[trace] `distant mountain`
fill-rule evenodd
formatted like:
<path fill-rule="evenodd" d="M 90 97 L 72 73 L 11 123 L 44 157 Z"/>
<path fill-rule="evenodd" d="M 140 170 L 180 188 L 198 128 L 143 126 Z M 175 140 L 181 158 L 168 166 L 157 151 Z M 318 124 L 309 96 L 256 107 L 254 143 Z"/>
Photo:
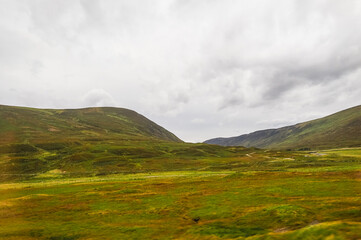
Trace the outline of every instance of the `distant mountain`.
<path fill-rule="evenodd" d="M 115 139 L 124 138 L 128 139 L 137 138 L 147 138 L 177 142 L 182 142 L 175 135 L 160 126 L 134 111 L 122 108 L 105 107 L 77 109 L 55 110 L 57 109 L 40 109 L 21 107 L 6 106 L 0 105 L 0 144 L 22 143 L 24 142 L 37 144 L 46 141 L 71 141 L 89 139 Z"/>
<path fill-rule="evenodd" d="M 254 147 L 272 149 L 318 149 L 327 148 L 348 147 L 361 146 L 361 105 L 348 109 L 344 110 L 326 117 L 290 126 L 274 129 L 263 130 L 230 138 L 216 138 L 205 141 L 204 143 L 221 145 L 226 146 L 235 146 Z"/>

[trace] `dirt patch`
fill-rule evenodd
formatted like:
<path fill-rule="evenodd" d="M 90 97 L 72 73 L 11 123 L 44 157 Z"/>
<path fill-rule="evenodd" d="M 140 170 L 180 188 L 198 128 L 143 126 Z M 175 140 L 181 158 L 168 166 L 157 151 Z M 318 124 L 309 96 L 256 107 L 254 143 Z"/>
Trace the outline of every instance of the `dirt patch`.
<path fill-rule="evenodd" d="M 13 206 L 15 204 L 9 201 L 3 201 L 1 202 L 0 203 L 0 208 L 9 207 Z"/>
<path fill-rule="evenodd" d="M 283 233 L 289 231 L 290 229 L 286 227 L 282 227 L 284 228 L 279 228 L 274 230 L 275 233 Z"/>
<path fill-rule="evenodd" d="M 361 171 L 356 171 L 354 175 L 356 179 L 361 179 Z"/>

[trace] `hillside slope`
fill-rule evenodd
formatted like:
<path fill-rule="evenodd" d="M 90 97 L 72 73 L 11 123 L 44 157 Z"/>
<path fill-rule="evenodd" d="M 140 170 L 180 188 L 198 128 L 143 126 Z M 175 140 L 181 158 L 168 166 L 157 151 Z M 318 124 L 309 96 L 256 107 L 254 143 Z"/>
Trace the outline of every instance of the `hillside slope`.
<path fill-rule="evenodd" d="M 105 107 L 99 108 L 70 109 L 64 110 L 44 109 L 4 106 L 0 105 L 0 144 L 7 144 L 23 142 L 35 143 L 54 140 L 78 140 L 102 138 L 102 139 L 121 138 L 152 138 L 169 141 L 182 142 L 175 135 L 141 115 L 131 110 L 120 108 Z"/>
<path fill-rule="evenodd" d="M 205 141 L 205 143 L 227 146 L 238 146 L 280 149 L 318 149 L 327 148 L 346 147 L 361 146 L 361 106 L 357 106 L 352 108 L 344 110 L 326 117 L 290 126 L 274 129 L 263 130 L 230 138 L 216 138 Z"/>
<path fill-rule="evenodd" d="M 107 107 L 99 108 L 70 109 L 66 110 L 42 109 L 6 106 L 0 105 L 0 180 L 17 179 L 35 175 L 50 171 L 61 173 L 70 173 L 74 175 L 107 173 L 130 171 L 134 171 L 141 167 L 140 158 L 150 158 L 161 154 L 152 146 L 175 144 L 182 144 L 182 141 L 170 132 L 141 115 L 128 109 Z"/>
<path fill-rule="evenodd" d="M 66 110 L 54 110 L 4 106 L 0 106 L 0 182 L 28 179 L 36 179 L 52 177 L 75 177 L 101 175 L 120 173 L 175 171 L 206 169 L 211 170 L 235 167 L 239 165 L 228 164 L 235 159 L 254 160 L 245 154 L 257 151 L 254 149 L 246 149 L 242 147 L 232 147 L 212 146 L 205 144 L 184 143 L 173 134 L 139 114 L 131 110 L 116 108 L 93 108 Z M 240 166 L 246 164 L 242 162 Z"/>

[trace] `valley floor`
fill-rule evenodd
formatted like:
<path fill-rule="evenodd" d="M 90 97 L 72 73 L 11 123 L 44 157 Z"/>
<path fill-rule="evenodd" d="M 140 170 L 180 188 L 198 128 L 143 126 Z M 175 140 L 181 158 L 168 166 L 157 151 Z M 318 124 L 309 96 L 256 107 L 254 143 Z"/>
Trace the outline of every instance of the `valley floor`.
<path fill-rule="evenodd" d="M 361 239 L 361 149 L 336 149 L 326 151 L 306 153 L 302 164 L 292 164 L 293 158 L 274 158 L 267 160 L 275 168 L 269 169 L 221 169 L 214 171 L 184 171 L 100 176 L 77 178 L 62 178 L 50 177 L 0 184 L 0 239 L 253 239 Z"/>

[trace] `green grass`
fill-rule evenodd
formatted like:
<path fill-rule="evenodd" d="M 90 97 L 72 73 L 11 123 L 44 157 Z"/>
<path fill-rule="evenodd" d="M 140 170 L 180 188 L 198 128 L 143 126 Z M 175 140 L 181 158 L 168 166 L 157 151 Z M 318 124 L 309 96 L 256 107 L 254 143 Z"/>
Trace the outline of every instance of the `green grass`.
<path fill-rule="evenodd" d="M 108 108 L 94 108 L 79 110 L 46 110 L 4 107 L 0 106 L 0 239 L 249 239 L 361 239 L 361 148 L 329 149 L 316 152 L 267 150 L 239 147 L 225 147 L 213 145 L 182 143 L 170 133 L 132 111 Z"/>
<path fill-rule="evenodd" d="M 359 239 L 361 235 L 361 201 L 360 172 L 361 164 L 354 162 L 359 168 L 348 169 L 349 162 L 343 160 L 352 154 L 353 160 L 361 158 L 357 149 L 345 149 L 319 152 L 326 155 L 306 154 L 302 152 L 293 152 L 292 159 L 281 160 L 282 152 L 262 152 L 266 156 L 258 162 L 259 170 L 250 165 L 239 167 L 233 158 L 231 166 L 237 166 L 238 170 L 230 170 L 218 169 L 210 171 L 168 171 L 145 173 L 104 175 L 68 178 L 55 176 L 59 171 L 48 172 L 46 177 L 42 176 L 21 181 L 0 184 L 0 239 L 250 239 Z M 312 165 L 300 168 L 294 167 L 305 161 L 317 164 L 332 160 L 333 169 L 319 167 L 315 170 Z M 271 165 L 277 162 L 277 167 Z"/>
<path fill-rule="evenodd" d="M 245 154 L 250 153 L 254 149 L 246 149 L 242 147 L 228 148 L 203 144 L 192 144 L 184 143 L 171 133 L 142 116 L 130 110 L 115 108 L 94 108 L 67 110 L 38 109 L 6 106 L 0 106 L 0 182 L 22 181 L 34 178 L 52 178 L 52 175 L 63 178 L 105 175 L 117 173 L 144 173 L 164 171 L 203 170 L 227 170 L 232 162 L 240 163 L 240 158 L 245 158 Z"/>
<path fill-rule="evenodd" d="M 340 168 L 351 171 L 359 169 L 359 157 L 360 149 L 348 151 L 348 156 L 338 150 L 322 153 L 327 156 L 318 156 L 304 152 L 265 151 L 260 149 L 237 147 L 224 147 L 213 145 L 183 143 L 172 134 L 140 115 L 130 110 L 113 108 L 94 108 L 71 110 L 51 110 L 0 106 L 0 182 L 25 181 L 33 178 L 42 179 L 55 177 L 60 178 L 87 177 L 121 173 L 146 173 L 166 171 L 219 171 L 223 170 L 240 171 L 290 171 L 334 171 Z M 338 158 L 338 153 L 342 153 L 342 159 Z"/>

